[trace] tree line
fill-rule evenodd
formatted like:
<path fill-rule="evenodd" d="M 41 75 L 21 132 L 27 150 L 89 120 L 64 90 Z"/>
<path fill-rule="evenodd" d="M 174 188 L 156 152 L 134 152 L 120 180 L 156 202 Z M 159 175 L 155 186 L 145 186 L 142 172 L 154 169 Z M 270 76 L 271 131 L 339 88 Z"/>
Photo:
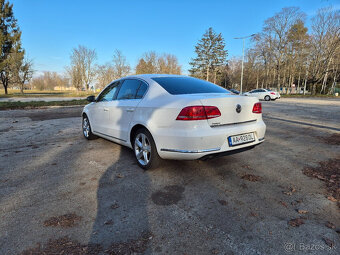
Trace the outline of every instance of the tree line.
<path fill-rule="evenodd" d="M 314 94 L 318 93 L 325 94 L 330 94 L 334 93 L 336 84 L 339 80 L 340 54 L 340 12 L 331 8 L 323 8 L 318 10 L 316 15 L 311 20 L 311 27 L 310 32 L 306 26 L 306 15 L 299 8 L 293 7 L 288 8 L 284 8 L 273 16 L 265 20 L 262 31 L 258 33 L 252 38 L 253 46 L 247 50 L 246 55 L 243 83 L 247 89 L 262 87 L 263 88 L 284 88 L 286 93 L 289 93 L 293 88 L 304 93 L 307 90 Z M 228 77 L 228 82 L 232 86 L 238 85 L 241 69 L 241 59 L 237 58 L 229 60 L 227 69 Z"/>
<path fill-rule="evenodd" d="M 333 93 L 339 78 L 340 54 L 340 12 L 331 8 L 319 9 L 311 21 L 310 32 L 306 25 L 306 15 L 297 7 L 284 8 L 273 16 L 264 21 L 262 31 L 254 34 L 250 40 L 251 46 L 246 50 L 244 64 L 243 85 L 245 90 L 256 88 L 275 88 L 279 90 L 285 89 L 286 93 L 296 90 L 310 91 L 314 94 L 318 93 L 329 94 Z M 3 85 L 6 95 L 9 86 L 18 86 L 23 93 L 25 86 L 42 90 L 68 86 L 78 90 L 101 89 L 113 80 L 132 74 L 156 73 L 181 74 L 182 68 L 176 56 L 168 53 L 160 54 L 153 51 L 145 52 L 138 60 L 136 65 L 133 69 L 120 50 L 115 50 L 110 61 L 103 64 L 97 64 L 97 50 L 80 45 L 72 50 L 70 57 L 70 65 L 65 68 L 65 74 L 61 75 L 55 72 L 43 72 L 43 74 L 32 79 L 33 74 L 32 61 L 27 58 L 21 44 L 21 32 L 13 13 L 12 5 L 4 0 L 0 0 L 0 30 L 0 45 L 1 49 L 0 62 L 0 80 Z M 221 33 L 217 33 L 210 26 L 198 41 L 194 48 L 195 57 L 191 59 L 190 63 L 189 75 L 210 81 L 223 87 L 239 89 L 241 73 L 242 58 L 234 57 L 228 60 L 228 52 L 225 41 Z"/>
<path fill-rule="evenodd" d="M 19 86 L 22 93 L 26 83 L 30 80 L 33 74 L 32 65 L 32 61 L 26 57 L 25 51 L 22 47 L 21 42 L 21 32 L 13 13 L 13 5 L 8 3 L 4 0 L 0 0 L 0 80 L 4 88 L 6 94 L 8 93 L 8 89 L 12 84 Z"/>
<path fill-rule="evenodd" d="M 113 54 L 111 61 L 104 64 L 99 64 L 96 62 L 97 58 L 97 54 L 95 49 L 91 49 L 81 45 L 77 46 L 79 47 L 73 49 L 70 58 L 70 66 L 66 67 L 65 75 L 61 75 L 51 72 L 45 72 L 41 75 L 32 79 L 30 83 L 31 86 L 41 90 L 46 89 L 52 89 L 57 86 L 59 86 L 60 81 L 69 86 L 80 90 L 101 89 L 103 88 L 112 81 L 128 75 L 135 74 L 159 73 L 176 74 L 181 74 L 182 72 L 181 67 L 176 56 L 171 54 L 157 54 L 156 52 L 152 51 L 144 53 L 139 59 L 134 72 L 132 70 L 131 65 L 127 62 L 126 58 L 121 51 L 116 49 Z M 55 81 L 51 82 L 51 77 L 53 77 Z"/>

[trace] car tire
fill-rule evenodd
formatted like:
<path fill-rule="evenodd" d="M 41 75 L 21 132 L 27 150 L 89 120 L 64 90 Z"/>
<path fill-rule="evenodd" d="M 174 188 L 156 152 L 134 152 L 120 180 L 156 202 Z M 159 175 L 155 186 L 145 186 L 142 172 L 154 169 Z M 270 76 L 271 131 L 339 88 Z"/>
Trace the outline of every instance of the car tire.
<path fill-rule="evenodd" d="M 270 101 L 271 99 L 269 95 L 266 95 L 264 98 L 265 101 Z"/>
<path fill-rule="evenodd" d="M 146 170 L 157 168 L 157 165 L 158 167 L 161 160 L 161 159 L 158 154 L 155 142 L 150 132 L 145 128 L 141 128 L 136 131 L 134 136 L 133 143 L 132 145 L 135 156 L 137 163 L 142 169 Z"/>
<path fill-rule="evenodd" d="M 83 115 L 82 124 L 82 129 L 84 137 L 88 140 L 92 140 L 98 138 L 97 136 L 92 133 L 92 131 L 91 127 L 90 122 L 86 114 Z"/>

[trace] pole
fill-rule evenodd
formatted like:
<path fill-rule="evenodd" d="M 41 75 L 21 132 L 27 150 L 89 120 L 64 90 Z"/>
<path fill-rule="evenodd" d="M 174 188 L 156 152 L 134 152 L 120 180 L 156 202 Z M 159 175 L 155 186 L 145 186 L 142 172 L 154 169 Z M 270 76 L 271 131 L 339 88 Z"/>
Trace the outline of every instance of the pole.
<path fill-rule="evenodd" d="M 244 52 L 245 42 L 245 38 L 243 38 L 243 43 L 242 58 L 242 62 L 241 77 L 240 92 L 240 94 L 242 94 L 243 82 L 243 78 L 244 62 Z"/>
<path fill-rule="evenodd" d="M 257 34 L 253 34 L 248 36 L 242 37 L 237 37 L 233 39 L 242 39 L 243 41 L 242 56 L 242 62 L 241 77 L 240 93 L 240 95 L 242 94 L 243 86 L 243 78 L 244 62 L 244 53 L 245 43 L 245 39 L 255 36 Z"/>

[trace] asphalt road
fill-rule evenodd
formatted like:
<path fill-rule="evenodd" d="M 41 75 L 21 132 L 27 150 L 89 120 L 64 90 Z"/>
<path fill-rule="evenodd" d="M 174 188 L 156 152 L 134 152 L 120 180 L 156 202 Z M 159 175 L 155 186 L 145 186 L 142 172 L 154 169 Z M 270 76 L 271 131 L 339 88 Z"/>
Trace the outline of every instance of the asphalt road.
<path fill-rule="evenodd" d="M 88 141 L 83 138 L 80 130 L 81 120 L 79 107 L 50 108 L 44 109 L 0 111 L 0 254 L 17 254 L 25 251 L 29 254 L 49 254 L 53 251 L 78 254 L 131 254 L 135 253 L 156 254 L 288 254 L 339 254 L 340 244 L 340 212 L 336 202 L 327 199 L 329 194 L 323 181 L 304 175 L 302 171 L 307 167 L 317 167 L 320 162 L 332 159 L 340 160 L 340 146 L 328 143 L 325 139 L 340 133 L 340 100 L 317 100 L 283 99 L 272 102 L 263 102 L 264 118 L 267 125 L 266 142 L 250 151 L 207 161 L 165 161 L 159 169 L 144 172 L 135 163 L 132 151 L 103 139 Z M 328 222 L 333 224 L 335 228 L 330 228 Z"/>

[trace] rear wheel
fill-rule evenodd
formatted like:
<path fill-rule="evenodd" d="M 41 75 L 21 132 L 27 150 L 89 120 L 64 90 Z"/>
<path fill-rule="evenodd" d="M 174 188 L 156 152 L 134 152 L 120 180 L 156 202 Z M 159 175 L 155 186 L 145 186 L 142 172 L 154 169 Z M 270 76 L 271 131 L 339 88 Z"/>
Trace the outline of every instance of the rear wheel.
<path fill-rule="evenodd" d="M 145 170 L 147 170 L 151 168 L 156 168 L 159 164 L 160 160 L 161 160 L 158 154 L 155 143 L 151 134 L 147 129 L 143 128 L 142 129 L 138 129 L 135 134 L 133 142 L 133 146 L 137 162 L 139 166 Z"/>
<path fill-rule="evenodd" d="M 84 114 L 82 122 L 82 128 L 83 134 L 86 139 L 91 140 L 97 138 L 97 136 L 93 134 L 91 128 L 89 120 L 86 114 L 85 116 Z"/>
<path fill-rule="evenodd" d="M 264 98 L 265 101 L 270 101 L 271 99 L 269 95 L 266 95 Z"/>

